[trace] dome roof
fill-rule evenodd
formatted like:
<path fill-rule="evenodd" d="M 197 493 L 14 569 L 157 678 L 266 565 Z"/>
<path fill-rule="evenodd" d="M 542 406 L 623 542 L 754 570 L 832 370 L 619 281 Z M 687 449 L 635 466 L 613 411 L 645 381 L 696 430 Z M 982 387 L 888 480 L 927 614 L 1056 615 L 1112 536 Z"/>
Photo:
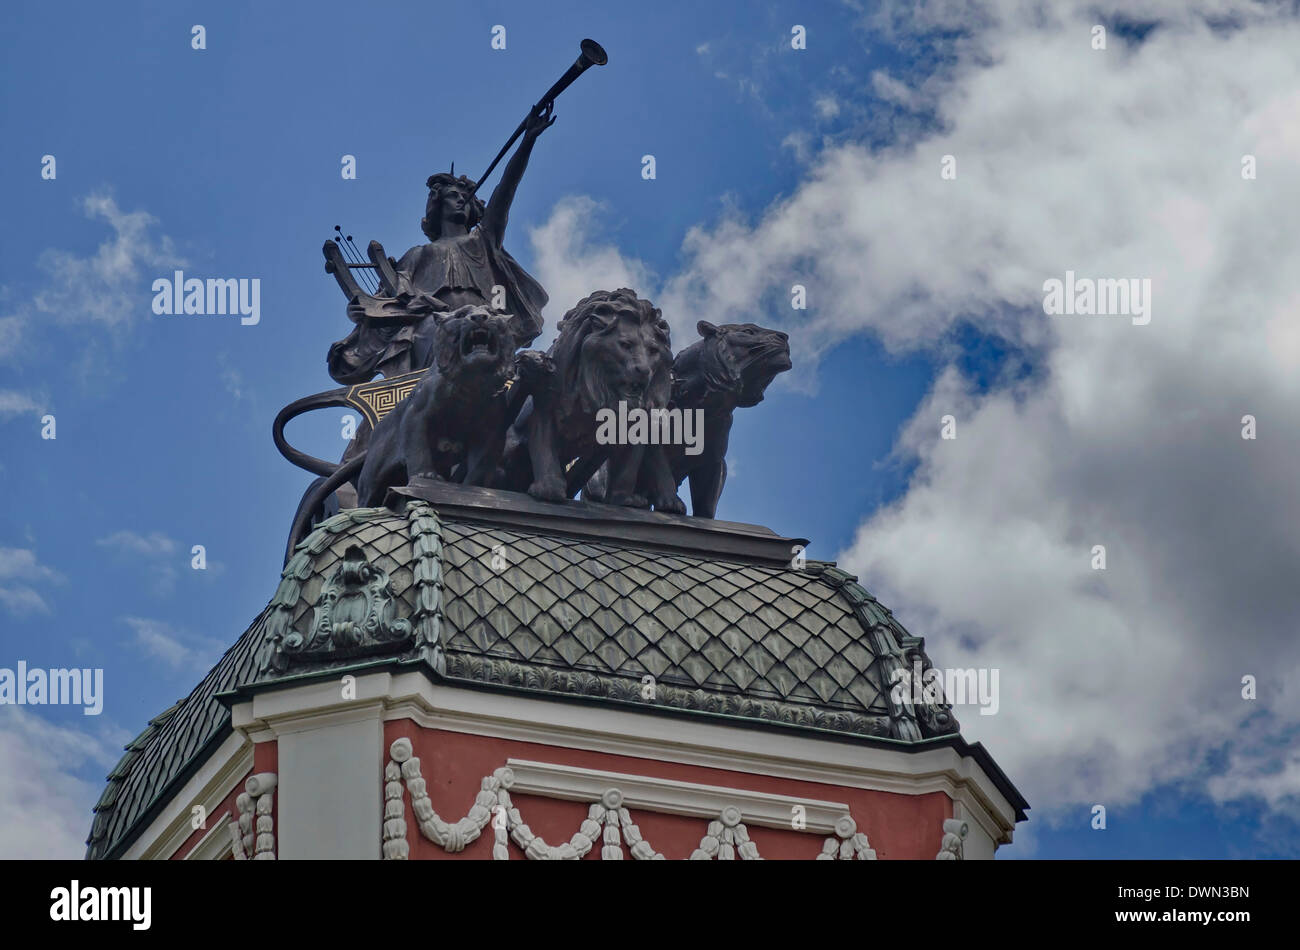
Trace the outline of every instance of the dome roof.
<path fill-rule="evenodd" d="M 406 490 L 399 508 L 349 509 L 318 526 L 296 549 L 269 605 L 189 696 L 161 715 L 128 747 L 97 806 L 87 857 L 115 857 L 165 803 L 169 794 L 230 732 L 230 699 L 288 677 L 337 676 L 340 670 L 382 667 L 419 668 L 432 678 L 470 688 L 506 689 L 573 701 L 613 704 L 657 714 L 725 717 L 765 728 L 809 730 L 858 741 L 914 744 L 959 730 L 948 706 L 896 703 L 889 697 L 890 670 L 930 663 L 915 639 L 850 575 L 823 561 L 791 566 L 789 552 L 798 542 L 755 527 L 573 503 L 553 506 L 512 494 L 438 485 L 435 491 Z"/>

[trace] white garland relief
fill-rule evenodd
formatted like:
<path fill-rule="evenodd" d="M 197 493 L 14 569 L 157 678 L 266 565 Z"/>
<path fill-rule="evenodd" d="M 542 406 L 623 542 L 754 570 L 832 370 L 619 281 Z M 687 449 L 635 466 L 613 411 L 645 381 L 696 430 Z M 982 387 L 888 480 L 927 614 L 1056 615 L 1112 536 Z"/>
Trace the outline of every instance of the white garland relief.
<path fill-rule="evenodd" d="M 383 859 L 398 860 L 410 858 L 402 788 L 403 781 L 422 836 L 450 853 L 461 852 L 476 839 L 490 823 L 493 831 L 493 860 L 509 860 L 509 841 L 513 841 L 530 860 L 579 860 L 600 842 L 602 860 L 623 860 L 625 844 L 634 860 L 664 860 L 664 856 L 645 840 L 624 804 L 618 788 L 609 788 L 589 806 L 588 815 L 569 841 L 553 845 L 534 834 L 509 796 L 515 775 L 510 767 L 499 768 L 481 781 L 481 788 L 467 814 L 452 824 L 437 814 L 427 793 L 427 785 L 409 739 L 400 737 L 390 745 L 390 759 L 385 768 Z M 710 824 L 689 860 L 763 860 L 750 836 L 739 807 L 728 804 Z M 835 837 L 828 837 L 817 859 L 876 860 L 876 855 L 850 815 L 844 814 L 835 824 Z"/>
<path fill-rule="evenodd" d="M 964 860 L 964 840 L 968 833 L 969 827 L 967 823 L 959 819 L 948 819 L 943 822 L 943 835 L 940 852 L 936 855 L 936 860 Z"/>
<path fill-rule="evenodd" d="M 250 776 L 245 784 L 245 791 L 237 797 L 236 804 L 239 814 L 237 822 L 230 825 L 232 853 L 235 860 L 246 860 L 251 856 L 256 860 L 275 860 L 275 847 L 274 826 L 272 813 L 277 776 L 268 772 Z"/>

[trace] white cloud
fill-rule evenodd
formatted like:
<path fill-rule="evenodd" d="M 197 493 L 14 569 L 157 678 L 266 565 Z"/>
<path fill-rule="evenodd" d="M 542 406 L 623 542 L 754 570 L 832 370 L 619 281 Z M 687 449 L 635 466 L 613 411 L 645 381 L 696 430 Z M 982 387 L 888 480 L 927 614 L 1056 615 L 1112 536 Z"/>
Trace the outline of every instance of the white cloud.
<path fill-rule="evenodd" d="M 546 223 L 528 232 L 533 246 L 536 274 L 550 297 L 544 313 L 546 323 L 545 332 L 533 345 L 544 350 L 554 336 L 556 324 L 579 300 L 598 289 L 634 288 L 642 296 L 650 296 L 653 279 L 642 262 L 625 256 L 611 245 L 594 243 L 595 224 L 602 206 L 588 197 L 569 197 L 558 202 Z"/>
<path fill-rule="evenodd" d="M 220 378 L 228 394 L 237 402 L 243 398 L 244 394 L 243 388 L 244 384 L 243 376 L 238 370 L 228 366 L 223 366 L 219 371 Z"/>
<path fill-rule="evenodd" d="M 0 580 L 16 579 L 42 581 L 56 581 L 60 579 L 58 572 L 39 563 L 34 552 L 26 549 L 0 547 Z"/>
<path fill-rule="evenodd" d="M 41 407 L 26 394 L 10 390 L 0 390 L 0 419 L 23 414 L 38 412 Z M 0 336 L 4 329 L 0 326 Z"/>
<path fill-rule="evenodd" d="M 150 276 L 170 276 L 171 269 L 184 266 L 184 260 L 177 255 L 168 236 L 155 237 L 153 232 L 158 220 L 145 211 L 122 212 L 111 196 L 99 194 L 87 197 L 82 204 L 87 218 L 104 220 L 113 229 L 112 237 L 100 245 L 94 255 L 87 257 L 56 249 L 46 250 L 37 264 L 49 277 L 48 286 L 34 297 L 33 304 L 35 312 L 49 314 L 57 320 L 70 322 L 91 321 L 113 326 L 126 323 L 146 313 L 151 297 L 147 290 Z"/>
<path fill-rule="evenodd" d="M 845 272 L 841 256 L 816 268 L 830 301 L 860 304 L 813 317 L 822 340 L 869 327 L 895 348 L 939 347 L 953 322 L 965 316 L 1038 354 L 1041 376 L 981 393 L 949 368 L 900 438 L 897 454 L 917 465 L 906 495 L 865 523 L 844 561 L 928 642 L 941 665 L 1000 667 L 1004 696 L 998 717 L 961 716 L 967 737 L 982 739 L 1016 782 L 1049 811 L 1073 803 L 1127 803 L 1161 783 L 1189 782 L 1223 801 L 1252 795 L 1275 806 L 1300 792 L 1296 766 L 1278 761 L 1300 719 L 1300 702 L 1279 685 L 1300 671 L 1294 627 L 1300 604 L 1294 585 L 1300 559 L 1291 528 L 1300 512 L 1292 474 L 1300 463 L 1296 442 L 1281 435 L 1298 427 L 1294 274 L 1300 272 L 1300 235 L 1277 209 L 1297 206 L 1300 142 L 1275 124 L 1300 96 L 1297 23 L 1287 20 L 1235 32 L 1211 31 L 1176 6 L 1139 48 L 1112 37 L 1107 53 L 1081 42 L 1094 18 L 1082 7 L 1054 6 L 1052 16 L 1004 19 L 984 4 L 997 25 L 970 42 L 992 65 L 960 67 L 941 103 L 944 131 L 902 155 L 827 155 L 822 176 L 759 229 L 760 246 L 787 239 L 800 215 L 823 219 L 822 187 L 846 189 L 862 217 L 835 222 L 830 240 L 845 236 L 861 256 L 860 282 Z M 1124 319 L 1042 316 L 1040 281 L 1068 270 L 1097 276 L 1153 278 L 1153 323 L 1137 328 Z M 1272 436 L 1243 442 L 1239 420 L 1245 412 L 1270 421 Z M 1239 158 L 1249 151 L 1266 170 L 1257 181 L 1242 181 Z M 939 441 L 939 417 L 949 412 L 958 418 L 958 439 Z M 957 156 L 958 180 L 938 181 L 938 156 Z M 1242 700 L 1240 677 L 1260 676 L 1260 699 Z M 1108 570 L 1089 569 L 1093 544 L 1107 545 Z M 1239 752 L 1219 771 L 1210 754 L 1230 742 Z M 1244 722 L 1263 707 L 1272 717 Z"/>
<path fill-rule="evenodd" d="M 123 621 L 131 628 L 134 634 L 133 645 L 146 656 L 176 670 L 209 670 L 219 655 L 223 646 L 215 639 L 192 636 L 177 630 L 164 621 L 137 617 L 123 617 Z"/>
<path fill-rule="evenodd" d="M 1293 815 L 1296 806 L 1300 801 L 1300 755 L 1293 749 L 1282 752 L 1280 763 L 1276 757 L 1262 758 L 1251 756 L 1252 761 L 1243 761 L 1241 756 L 1233 755 L 1233 767 L 1225 774 L 1212 777 L 1208 783 L 1208 791 L 1216 800 L 1227 801 L 1258 797 L 1276 810 L 1288 809 Z"/>
<path fill-rule="evenodd" d="M 797 130 L 786 135 L 781 142 L 781 147 L 790 149 L 794 154 L 796 161 L 801 164 L 807 164 L 812 157 L 812 136 L 801 130 Z"/>
<path fill-rule="evenodd" d="M 13 616 L 22 616 L 34 613 L 48 613 L 50 608 L 44 598 L 31 584 L 36 583 L 59 583 L 64 579 L 58 572 L 39 563 L 34 552 L 28 549 L 0 547 L 0 604 Z"/>
<path fill-rule="evenodd" d="M 174 540 L 159 532 L 154 532 L 144 535 L 128 530 L 120 530 L 106 537 L 97 540 L 96 545 L 113 548 L 123 552 L 148 556 L 172 553 L 176 547 Z"/>
<path fill-rule="evenodd" d="M 157 531 L 142 534 L 129 530 L 120 530 L 96 541 L 96 545 L 117 551 L 121 557 L 138 557 L 146 561 L 149 579 L 154 593 L 161 597 L 169 596 L 174 590 L 180 574 L 171 556 L 177 551 L 177 544 L 169 537 Z"/>
<path fill-rule="evenodd" d="M 875 95 L 884 101 L 908 110 L 919 110 L 924 104 L 920 96 L 903 82 L 893 77 L 886 70 L 877 70 L 871 74 L 872 89 Z"/>
<path fill-rule="evenodd" d="M 151 315 L 151 278 L 170 275 L 175 268 L 184 268 L 186 261 L 176 253 L 171 237 L 157 233 L 157 220 L 145 211 L 123 212 L 109 194 L 93 194 L 82 200 L 82 209 L 88 220 L 106 223 L 113 233 L 90 256 L 59 249 L 46 249 L 37 260 L 37 268 L 43 276 L 42 285 L 27 301 L 16 304 L 12 312 L 0 318 L 0 359 L 14 359 L 32 330 L 52 324 L 89 323 L 112 329 L 128 328 L 136 319 Z"/>
<path fill-rule="evenodd" d="M 25 585 L 17 585 L 6 587 L 0 587 L 0 602 L 12 615 L 21 616 L 34 613 L 48 613 L 50 609 L 43 597 L 34 589 Z"/>
<path fill-rule="evenodd" d="M 23 335 L 24 322 L 21 317 L 14 315 L 0 317 L 0 359 L 6 358 L 17 351 Z"/>
<path fill-rule="evenodd" d="M 866 520 L 842 560 L 927 643 L 937 665 L 999 667 L 1003 698 L 998 716 L 961 715 L 967 738 L 982 740 L 1042 815 L 1092 803 L 1123 804 L 1158 786 L 1180 782 L 1225 801 L 1250 796 L 1276 804 L 1297 793 L 1297 769 L 1282 758 L 1300 724 L 1300 692 L 1282 684 L 1300 678 L 1297 524 L 1300 520 L 1300 331 L 1296 330 L 1300 237 L 1289 209 L 1300 207 L 1299 23 L 1250 3 L 1162 1 L 1144 6 L 1143 18 L 1163 21 L 1138 45 L 1112 31 L 1108 51 L 1090 49 L 1090 26 L 1126 4 L 1008 2 L 889 4 L 869 23 L 903 39 L 931 29 L 958 31 L 920 101 L 938 111 L 932 128 L 887 149 L 848 144 L 825 148 L 798 189 L 752 221 L 735 213 L 687 234 L 683 269 L 654 291 L 681 347 L 702 311 L 715 323 L 755 320 L 790 332 L 797 376 L 807 379 L 823 353 L 852 335 L 870 334 L 892 351 L 954 356 L 953 330 L 967 321 L 1028 357 L 1036 373 L 981 391 L 950 365 L 898 439 L 897 457 L 915 466 L 904 496 Z M 1042 282 L 1069 269 L 1084 277 L 1151 277 L 1155 299 L 1151 325 L 1136 328 L 1125 318 L 1046 317 Z M 575 239 L 591 226 L 586 215 L 556 215 L 568 237 L 539 276 L 562 275 L 573 293 L 605 285 L 590 262 L 605 261 L 634 276 L 638 266 L 612 249 Z M 781 305 L 795 282 L 808 287 L 809 310 L 796 315 Z M 897 104 L 915 105 L 904 86 L 885 77 L 874 86 Z M 958 419 L 958 439 L 939 441 L 939 417 L 950 412 Z M 1260 419 L 1259 440 L 1240 439 L 1240 419 L 1247 412 Z M 1259 179 L 1243 181 L 1239 163 L 1246 152 L 1258 157 Z M 1107 545 L 1108 570 L 1089 570 L 1092 545 Z M 1258 701 L 1239 696 L 1245 673 L 1260 677 Z M 957 180 L 940 179 L 941 157 L 956 156 Z M 1234 746 L 1226 767 L 1212 753 Z M 1234 29 L 1207 27 L 1207 12 Z"/>
<path fill-rule="evenodd" d="M 839 103 L 833 95 L 828 94 L 817 97 L 814 101 L 814 108 L 818 117 L 823 120 L 829 120 L 838 116 L 841 110 Z"/>
<path fill-rule="evenodd" d="M 57 725 L 17 707 L 0 707 L 0 859 L 78 859 L 84 856 L 86 839 L 93 819 L 92 810 L 104 783 L 86 780 L 78 773 L 106 774 L 120 755 L 104 737 Z"/>

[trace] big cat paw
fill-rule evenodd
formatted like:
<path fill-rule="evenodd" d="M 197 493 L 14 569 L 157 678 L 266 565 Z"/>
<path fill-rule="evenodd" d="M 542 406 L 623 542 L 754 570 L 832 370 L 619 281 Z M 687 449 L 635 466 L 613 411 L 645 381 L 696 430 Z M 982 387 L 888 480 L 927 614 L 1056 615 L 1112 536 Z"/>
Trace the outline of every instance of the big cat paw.
<path fill-rule="evenodd" d="M 654 510 L 672 514 L 686 515 L 686 506 L 677 495 L 672 495 L 674 496 L 654 501 Z"/>
<path fill-rule="evenodd" d="M 562 502 L 568 499 L 567 488 L 563 478 L 558 476 L 544 476 L 534 481 L 528 490 L 528 494 L 541 501 Z"/>
<path fill-rule="evenodd" d="M 617 506 L 639 508 L 649 508 L 649 501 L 644 495 L 638 494 L 620 494 L 611 494 L 607 499 L 607 503 L 611 505 Z"/>

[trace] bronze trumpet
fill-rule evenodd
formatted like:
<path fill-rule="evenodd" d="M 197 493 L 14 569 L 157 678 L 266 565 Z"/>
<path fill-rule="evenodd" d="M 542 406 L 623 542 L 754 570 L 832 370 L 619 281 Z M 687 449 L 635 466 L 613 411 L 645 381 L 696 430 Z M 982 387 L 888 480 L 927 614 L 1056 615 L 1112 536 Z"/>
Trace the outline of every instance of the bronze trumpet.
<path fill-rule="evenodd" d="M 563 75 L 549 88 L 545 94 L 531 109 L 529 115 L 538 114 L 545 110 L 555 99 L 585 71 L 592 66 L 604 66 L 608 61 L 608 57 L 602 46 L 590 38 L 581 40 L 579 56 Z M 482 175 L 478 179 L 474 189 L 475 193 L 517 139 L 526 130 L 527 116 L 519 125 Z"/>

